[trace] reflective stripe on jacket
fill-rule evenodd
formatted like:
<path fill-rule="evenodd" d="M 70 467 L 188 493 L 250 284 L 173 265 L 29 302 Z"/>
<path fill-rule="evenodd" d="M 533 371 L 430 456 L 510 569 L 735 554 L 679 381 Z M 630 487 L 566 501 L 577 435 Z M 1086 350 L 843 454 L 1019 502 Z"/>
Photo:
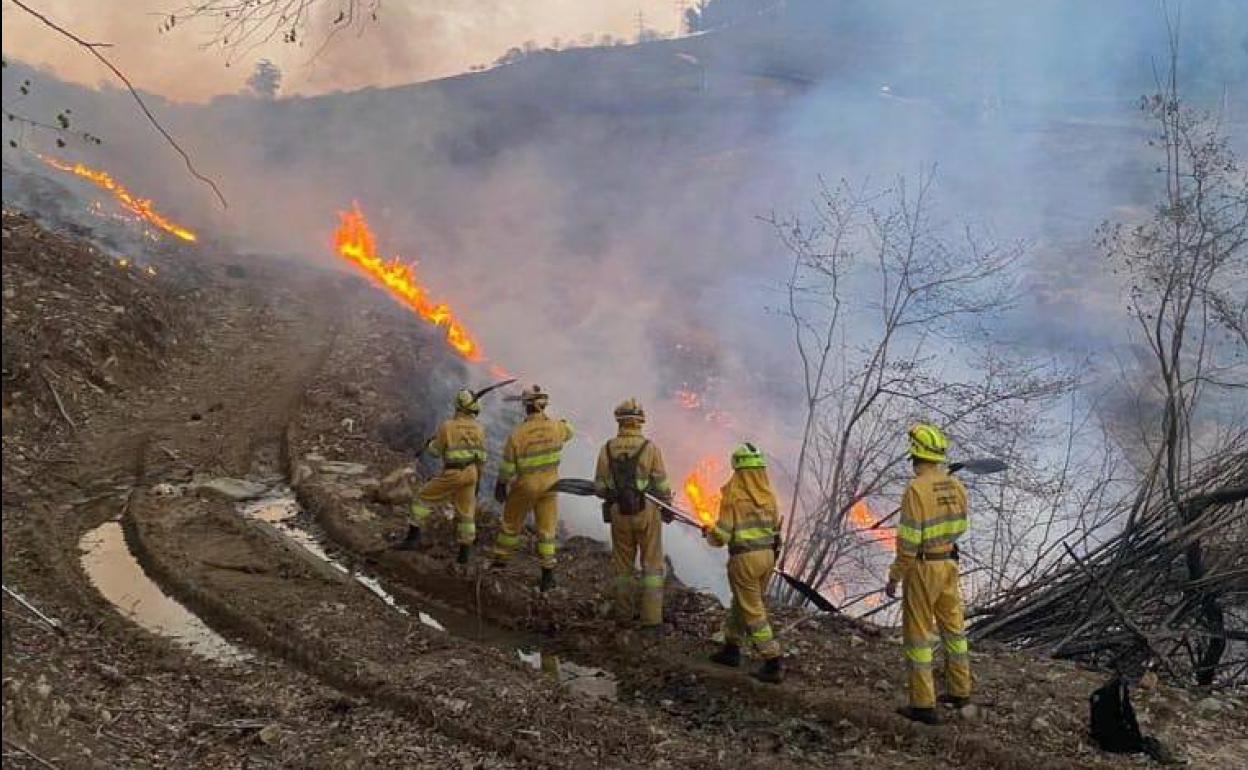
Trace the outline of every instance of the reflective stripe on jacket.
<path fill-rule="evenodd" d="M 707 532 L 707 538 L 711 545 L 718 547 L 727 545 L 732 555 L 774 548 L 777 541 L 779 520 L 778 510 L 765 469 L 740 469 L 735 472 L 727 484 L 722 488 L 719 515 L 715 523 Z"/>
<path fill-rule="evenodd" d="M 632 456 L 646 440 L 639 427 L 621 426 L 616 437 L 607 441 L 600 450 L 597 461 L 594 482 L 595 490 L 600 497 L 608 497 L 607 493 L 614 489 L 614 479 L 611 472 L 610 459 L 614 457 Z M 650 441 L 637 458 L 636 481 L 639 491 L 650 492 L 662 499 L 671 499 L 671 487 L 667 476 L 661 450 Z"/>
<path fill-rule="evenodd" d="M 504 447 L 503 458 L 499 472 L 499 481 L 509 481 L 517 476 L 557 467 L 560 462 L 563 445 L 573 437 L 571 425 L 564 420 L 555 420 L 540 412 L 528 416 L 510 435 Z"/>
<path fill-rule="evenodd" d="M 472 416 L 460 413 L 441 423 L 428 449 L 431 454 L 441 458 L 446 467 L 463 467 L 474 464 L 484 463 L 487 457 L 485 446 L 485 432 Z"/>
<path fill-rule="evenodd" d="M 958 538 L 968 530 L 968 508 L 966 491 L 961 482 L 950 476 L 943 467 L 935 464 L 924 463 L 917 466 L 916 476 L 909 484 L 902 498 L 901 517 L 896 532 L 896 556 L 889 573 L 890 580 L 900 581 L 920 554 L 935 556 L 949 554 Z"/>

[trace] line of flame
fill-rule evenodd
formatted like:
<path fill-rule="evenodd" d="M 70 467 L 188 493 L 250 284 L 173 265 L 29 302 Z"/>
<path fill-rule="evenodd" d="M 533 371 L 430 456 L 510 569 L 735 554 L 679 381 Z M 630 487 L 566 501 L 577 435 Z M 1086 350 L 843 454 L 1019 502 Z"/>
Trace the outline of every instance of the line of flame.
<path fill-rule="evenodd" d="M 683 482 L 683 490 L 687 506 L 692 509 L 705 526 L 717 522 L 721 497 L 718 479 L 721 469 L 720 461 L 714 456 L 706 456 L 697 461 Z"/>
<path fill-rule="evenodd" d="M 86 180 L 111 193 L 123 207 L 145 221 L 185 241 L 196 242 L 198 237 L 194 232 L 172 221 L 154 209 L 153 200 L 136 196 L 106 172 L 91 168 L 79 162 L 73 164 L 40 154 L 36 156 L 52 168 L 75 175 Z"/>
<path fill-rule="evenodd" d="M 384 288 L 396 299 L 427 321 L 444 329 L 448 344 L 462 357 L 471 361 L 483 361 L 484 357 L 477 342 L 445 303 L 435 303 L 429 299 L 426 287 L 418 281 L 414 267 L 398 258 L 385 260 L 378 254 L 375 239 L 358 204 L 354 202 L 351 210 L 339 212 L 339 225 L 334 234 L 334 247 L 337 254 L 355 266 L 376 283 Z"/>

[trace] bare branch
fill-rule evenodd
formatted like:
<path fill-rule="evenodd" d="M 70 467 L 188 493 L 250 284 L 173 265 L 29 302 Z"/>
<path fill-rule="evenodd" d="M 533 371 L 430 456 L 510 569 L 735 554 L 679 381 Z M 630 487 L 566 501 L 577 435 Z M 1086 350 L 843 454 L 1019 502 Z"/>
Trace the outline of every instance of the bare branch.
<path fill-rule="evenodd" d="M 198 171 L 188 154 L 156 118 L 142 97 L 125 74 L 98 50 L 108 45 L 88 41 L 56 23 L 21 0 L 8 0 L 46 26 L 80 46 L 107 67 L 124 85 L 150 124 L 163 136 L 166 141 L 181 157 L 189 173 L 194 177 L 209 186 L 223 207 L 228 207 L 226 199 L 215 182 Z"/>

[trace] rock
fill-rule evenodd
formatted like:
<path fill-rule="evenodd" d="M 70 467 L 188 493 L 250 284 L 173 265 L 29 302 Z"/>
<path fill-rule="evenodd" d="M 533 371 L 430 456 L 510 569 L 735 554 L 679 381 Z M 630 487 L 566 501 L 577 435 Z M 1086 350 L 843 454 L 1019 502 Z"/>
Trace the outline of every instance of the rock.
<path fill-rule="evenodd" d="M 178 488 L 168 483 L 158 483 L 151 488 L 150 492 L 153 496 L 160 497 L 175 497 L 179 495 Z"/>
<path fill-rule="evenodd" d="M 1051 728 L 1051 723 L 1042 716 L 1037 716 L 1029 723 L 1029 728 L 1032 732 L 1041 733 L 1049 731 Z"/>
<path fill-rule="evenodd" d="M 892 685 L 886 680 L 880 679 L 873 684 L 873 688 L 878 691 L 882 692 L 886 692 L 892 689 Z"/>
<path fill-rule="evenodd" d="M 301 486 L 316 474 L 308 464 L 300 463 L 295 466 L 292 476 L 291 484 L 295 487 Z"/>
<path fill-rule="evenodd" d="M 958 714 L 961 719 L 965 721 L 979 721 L 980 715 L 978 708 L 975 704 L 968 704 L 958 709 Z"/>
<path fill-rule="evenodd" d="M 367 473 L 368 468 L 365 464 L 339 461 L 324 461 L 319 464 L 320 472 L 326 474 L 352 476 L 358 476 Z"/>
<path fill-rule="evenodd" d="M 259 730 L 258 737 L 261 742 L 267 745 L 273 745 L 280 741 L 281 735 L 280 728 L 275 724 L 270 724 Z"/>
<path fill-rule="evenodd" d="M 848 642 L 850 647 L 859 647 L 865 644 L 865 640 L 859 636 L 855 634 L 851 634 L 848 638 Z"/>
<path fill-rule="evenodd" d="M 1156 688 L 1159 680 L 1157 674 L 1151 670 L 1144 673 L 1139 682 L 1139 688 L 1143 690 L 1151 690 Z"/>
<path fill-rule="evenodd" d="M 393 504 L 405 504 L 410 503 L 414 493 L 413 489 L 414 471 L 408 467 L 403 467 L 387 475 L 379 482 L 375 497 L 379 502 Z"/>
<path fill-rule="evenodd" d="M 198 493 L 234 502 L 249 500 L 261 497 L 268 491 L 268 487 L 262 484 L 241 479 L 222 477 L 199 482 L 195 488 Z"/>
<path fill-rule="evenodd" d="M 236 264 L 226 265 L 225 272 L 228 277 L 235 278 L 244 278 L 246 274 L 245 268 L 243 266 Z"/>
<path fill-rule="evenodd" d="M 1224 704 L 1217 698 L 1211 696 L 1198 701 L 1195 705 L 1197 711 L 1204 715 L 1213 715 L 1222 712 L 1225 708 Z"/>
<path fill-rule="evenodd" d="M 447 697 L 443 695 L 436 696 L 436 701 L 456 716 L 462 715 L 470 706 L 469 702 L 463 699 Z"/>

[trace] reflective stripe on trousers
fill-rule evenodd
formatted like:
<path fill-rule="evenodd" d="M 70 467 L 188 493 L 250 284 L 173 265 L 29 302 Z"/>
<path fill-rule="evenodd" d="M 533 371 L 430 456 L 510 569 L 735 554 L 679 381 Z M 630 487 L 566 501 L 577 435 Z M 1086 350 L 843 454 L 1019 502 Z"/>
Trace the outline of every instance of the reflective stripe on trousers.
<path fill-rule="evenodd" d="M 457 531 L 457 542 L 471 545 L 475 539 L 476 492 L 478 469 L 474 464 L 460 468 L 444 468 L 440 474 L 432 478 L 421 487 L 409 508 L 413 525 L 424 527 L 432 510 L 432 506 L 448 503 L 454 508 L 458 522 Z"/>
<path fill-rule="evenodd" d="M 532 510 L 538 535 L 537 551 L 542 568 L 553 568 L 556 562 L 558 510 L 556 494 L 552 488 L 557 479 L 557 470 L 551 469 L 534 474 L 521 476 L 510 488 L 504 507 L 500 529 L 492 551 L 493 558 L 498 561 L 508 561 L 519 542 L 519 538 L 528 514 Z"/>
<path fill-rule="evenodd" d="M 769 621 L 764 599 L 775 562 L 774 552 L 768 548 L 739 554 L 730 557 L 727 568 L 729 583 L 733 595 L 732 604 L 726 616 L 723 628 L 726 642 L 737 645 L 752 644 L 763 658 L 778 658 L 782 653 Z"/>
<path fill-rule="evenodd" d="M 614 514 L 611 522 L 612 568 L 615 589 L 614 606 L 616 617 L 630 622 L 636 612 L 638 583 L 634 578 L 637 562 L 641 565 L 640 596 L 640 621 L 643 626 L 656 625 L 662 623 L 663 593 L 666 569 L 662 546 L 662 523 L 657 510 L 649 504 L 640 513 L 633 515 Z"/>
<path fill-rule="evenodd" d="M 946 689 L 950 695 L 969 698 L 972 687 L 972 678 L 969 665 L 969 647 L 964 631 L 963 609 L 958 576 L 958 562 L 951 560 L 917 561 L 903 579 L 903 648 L 908 670 L 908 685 L 910 706 L 929 709 L 935 705 L 935 689 L 932 671 L 936 646 L 944 646 Z"/>

